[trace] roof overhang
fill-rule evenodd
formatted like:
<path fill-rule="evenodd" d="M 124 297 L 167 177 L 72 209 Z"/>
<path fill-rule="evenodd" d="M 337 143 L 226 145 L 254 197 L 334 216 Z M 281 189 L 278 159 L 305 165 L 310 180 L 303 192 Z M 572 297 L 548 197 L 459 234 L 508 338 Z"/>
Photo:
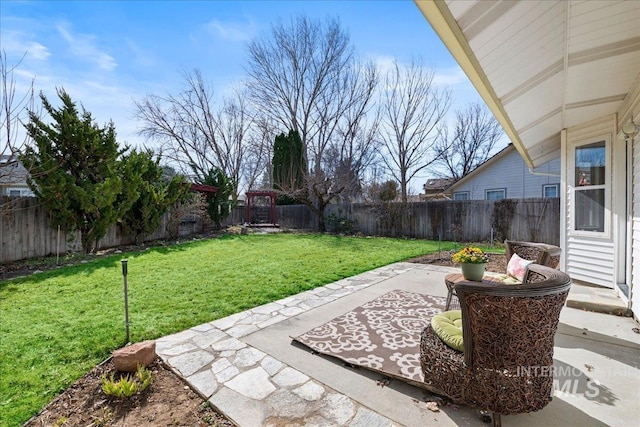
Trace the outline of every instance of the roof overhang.
<path fill-rule="evenodd" d="M 508 136 L 529 167 L 536 167 L 560 156 L 560 131 L 601 117 L 618 113 L 640 82 L 640 0 L 605 1 L 551 0 L 542 1 L 432 0 L 414 0 L 417 5 L 466 74 L 502 126 Z"/>

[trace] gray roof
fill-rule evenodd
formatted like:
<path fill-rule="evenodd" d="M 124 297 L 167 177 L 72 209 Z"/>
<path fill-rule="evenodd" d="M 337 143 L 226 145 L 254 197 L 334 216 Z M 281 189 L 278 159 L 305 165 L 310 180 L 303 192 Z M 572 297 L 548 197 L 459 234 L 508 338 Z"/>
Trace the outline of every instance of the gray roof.
<path fill-rule="evenodd" d="M 28 171 L 20 161 L 14 156 L 4 155 L 0 155 L 0 185 L 12 185 L 10 184 L 26 185 L 26 180 L 29 175 Z"/>

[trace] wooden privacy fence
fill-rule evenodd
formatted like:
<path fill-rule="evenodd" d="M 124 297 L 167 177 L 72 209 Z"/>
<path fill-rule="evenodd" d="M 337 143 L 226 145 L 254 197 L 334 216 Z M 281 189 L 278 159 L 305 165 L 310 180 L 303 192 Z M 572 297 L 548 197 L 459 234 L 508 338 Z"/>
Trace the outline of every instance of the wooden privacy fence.
<path fill-rule="evenodd" d="M 5 207 L 0 213 L 0 264 L 7 263 L 23 259 L 82 251 L 79 232 L 71 233 L 59 232 L 52 228 L 50 214 L 39 204 L 38 199 L 33 197 L 13 198 L 0 197 L 0 206 Z M 203 228 L 202 220 L 196 215 L 185 215 L 178 219 L 170 210 L 162 218 L 159 228 L 151 234 L 144 237 L 143 241 L 149 241 L 187 235 L 201 232 Z M 106 235 L 98 242 L 98 249 L 109 248 L 133 243 L 131 237 L 122 234 L 120 226 L 113 224 L 107 231 Z"/>
<path fill-rule="evenodd" d="M 560 227 L 560 199 L 527 199 L 495 201 L 474 200 L 470 201 L 442 201 L 409 203 L 404 208 L 399 204 L 393 203 L 386 206 L 365 204 L 335 204 L 328 207 L 325 213 L 326 223 L 329 231 L 359 232 L 366 235 L 419 238 L 435 240 L 466 241 L 488 241 L 493 238 L 500 241 L 505 239 L 535 241 L 559 245 Z M 78 233 L 59 233 L 51 227 L 50 216 L 35 198 L 12 199 L 11 208 L 0 211 L 0 264 L 29 258 L 74 252 L 82 250 Z M 160 227 L 152 234 L 145 236 L 144 241 L 177 237 L 202 232 L 204 226 L 198 214 L 184 214 L 179 218 L 171 211 L 163 216 Z M 317 218 L 305 205 L 289 205 L 276 207 L 277 222 L 281 227 L 311 230 L 317 230 Z M 113 224 L 98 245 L 99 249 L 131 244 L 130 236 L 123 235 L 119 226 Z M 241 224 L 245 222 L 245 206 L 235 207 L 230 216 L 223 222 L 227 225 Z M 0 206 L 5 206 L 5 200 L 0 200 Z"/>
<path fill-rule="evenodd" d="M 360 204 L 348 205 L 331 205 L 326 214 L 352 221 L 354 228 L 366 235 L 375 235 L 469 242 L 509 239 L 542 242 L 558 245 L 560 233 L 560 199 L 519 199 L 496 201 L 475 200 L 465 201 L 441 201 L 409 203 L 402 209 L 397 203 L 387 207 Z"/>
<path fill-rule="evenodd" d="M 409 203 L 403 208 L 397 202 L 386 206 L 366 204 L 334 204 L 329 206 L 325 213 L 328 231 L 341 231 L 340 227 L 349 228 L 347 232 L 359 232 L 366 235 L 419 238 L 456 241 L 483 241 L 507 239 L 543 242 L 558 245 L 560 233 L 560 199 L 556 198 L 519 199 L 496 201 L 475 200 L 463 201 L 440 201 Z M 317 230 L 317 217 L 304 205 L 276 206 L 277 223 L 282 227 Z M 236 224 L 245 222 L 243 207 L 237 207 L 227 219 L 226 224 Z"/>

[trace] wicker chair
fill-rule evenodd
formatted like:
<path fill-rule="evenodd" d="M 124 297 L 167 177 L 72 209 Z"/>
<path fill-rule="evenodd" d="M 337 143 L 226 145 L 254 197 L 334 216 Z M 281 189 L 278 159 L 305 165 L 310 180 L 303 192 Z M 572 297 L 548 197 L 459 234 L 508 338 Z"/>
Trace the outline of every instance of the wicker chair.
<path fill-rule="evenodd" d="M 544 265 L 554 268 L 558 267 L 560 259 L 561 251 L 560 247 L 549 244 L 506 240 L 505 242 L 507 263 L 509 261 L 514 253 L 524 259 L 533 261 L 537 264 Z"/>
<path fill-rule="evenodd" d="M 444 344 L 429 325 L 423 331 L 421 339 L 420 358 L 425 380 L 428 388 L 437 390 L 454 401 L 494 413 L 494 426 L 500 426 L 500 414 L 514 414 L 536 411 L 547 405 L 551 399 L 554 338 L 560 314 L 571 285 L 571 279 L 567 274 L 546 266 L 532 264 L 527 271 L 524 282 L 519 285 L 494 285 L 463 283 L 455 286 L 461 305 L 463 325 L 464 353 L 456 351 Z"/>

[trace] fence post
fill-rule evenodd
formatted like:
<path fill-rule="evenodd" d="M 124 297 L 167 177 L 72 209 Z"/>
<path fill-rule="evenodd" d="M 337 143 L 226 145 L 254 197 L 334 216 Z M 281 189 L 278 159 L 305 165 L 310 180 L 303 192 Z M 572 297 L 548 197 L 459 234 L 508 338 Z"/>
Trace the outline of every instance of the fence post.
<path fill-rule="evenodd" d="M 124 289 L 124 303 L 125 313 L 126 335 L 126 343 L 130 343 L 129 322 L 128 296 L 127 276 L 128 272 L 127 264 L 128 260 L 126 259 L 121 260 L 122 265 L 122 269 Z"/>

